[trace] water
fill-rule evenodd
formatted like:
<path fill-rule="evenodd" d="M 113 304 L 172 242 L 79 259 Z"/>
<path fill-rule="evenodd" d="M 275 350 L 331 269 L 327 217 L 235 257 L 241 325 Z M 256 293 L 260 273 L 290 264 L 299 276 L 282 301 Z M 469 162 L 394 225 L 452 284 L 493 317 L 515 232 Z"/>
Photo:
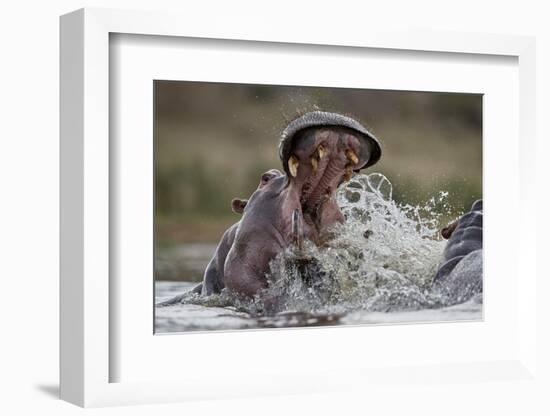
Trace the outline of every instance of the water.
<path fill-rule="evenodd" d="M 197 243 L 191 244 L 184 244 L 173 247 L 159 249 L 156 254 L 155 271 L 158 280 L 179 281 L 193 281 L 202 276 L 207 265 L 212 256 L 215 251 L 217 244 Z"/>
<path fill-rule="evenodd" d="M 327 325 L 470 320 L 482 319 L 481 295 L 460 305 L 453 305 L 450 300 L 431 290 L 432 280 L 436 273 L 446 242 L 439 238 L 440 214 L 448 209 L 445 192 L 441 192 L 425 204 L 417 206 L 396 204 L 392 197 L 392 185 L 383 175 L 376 173 L 368 175 L 357 175 L 337 192 L 336 197 L 347 222 L 332 229 L 333 238 L 320 248 L 306 241 L 301 250 L 290 248 L 272 261 L 268 278 L 269 287 L 255 299 L 240 299 L 228 292 L 206 297 L 189 294 L 185 296 L 181 304 L 156 309 L 157 332 L 179 332 L 197 330 L 260 328 Z M 195 284 L 156 282 L 156 300 L 161 301 L 185 292 Z"/>

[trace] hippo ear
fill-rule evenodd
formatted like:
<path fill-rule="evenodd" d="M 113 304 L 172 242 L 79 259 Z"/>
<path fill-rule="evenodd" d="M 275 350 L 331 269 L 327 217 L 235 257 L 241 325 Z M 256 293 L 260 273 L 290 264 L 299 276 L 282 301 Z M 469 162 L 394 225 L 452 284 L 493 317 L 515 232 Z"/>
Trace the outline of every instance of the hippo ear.
<path fill-rule="evenodd" d="M 232 211 L 235 213 L 241 214 L 243 213 L 248 201 L 243 199 L 236 198 L 234 199 L 233 199 L 231 203 Z"/>
<path fill-rule="evenodd" d="M 473 204 L 471 208 L 471 211 L 483 211 L 483 202 L 480 198 L 480 200 L 476 200 Z"/>
<path fill-rule="evenodd" d="M 441 234 L 444 239 L 448 239 L 450 238 L 457 227 L 458 225 L 458 220 L 455 221 L 447 225 L 447 227 L 446 227 L 441 230 Z"/>

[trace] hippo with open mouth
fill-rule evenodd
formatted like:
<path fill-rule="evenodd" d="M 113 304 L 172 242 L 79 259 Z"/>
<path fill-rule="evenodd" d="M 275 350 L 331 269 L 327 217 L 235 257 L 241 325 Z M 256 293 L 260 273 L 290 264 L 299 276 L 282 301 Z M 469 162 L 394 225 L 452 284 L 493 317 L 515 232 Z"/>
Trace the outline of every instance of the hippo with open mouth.
<path fill-rule="evenodd" d="M 300 246 L 305 238 L 319 244 L 330 237 L 328 231 L 332 225 L 343 222 L 344 218 L 334 198 L 337 187 L 350 179 L 353 173 L 377 163 L 381 156 L 381 148 L 377 139 L 363 126 L 352 118 L 334 113 L 315 111 L 306 114 L 292 121 L 282 133 L 279 150 L 284 172 L 273 168 L 262 175 L 258 187 L 248 200 L 232 200 L 232 210 L 243 214 L 242 219 L 226 231 L 205 271 L 203 281 L 192 291 L 204 295 L 218 293 L 225 288 L 239 295 L 254 296 L 266 287 L 270 261 L 292 244 Z"/>

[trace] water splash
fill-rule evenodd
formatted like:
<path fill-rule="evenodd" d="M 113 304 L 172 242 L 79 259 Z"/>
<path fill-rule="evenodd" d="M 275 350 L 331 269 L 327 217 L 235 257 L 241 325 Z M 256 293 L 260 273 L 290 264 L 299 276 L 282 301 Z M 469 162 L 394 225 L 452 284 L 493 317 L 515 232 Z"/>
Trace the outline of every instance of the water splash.
<path fill-rule="evenodd" d="M 276 298 L 281 300 L 277 310 L 312 310 L 325 313 L 344 312 L 358 309 L 372 311 L 416 310 L 443 306 L 443 300 L 431 292 L 431 284 L 446 243 L 438 238 L 441 207 L 445 205 L 446 193 L 441 193 L 423 205 L 397 204 L 392 197 L 392 185 L 386 177 L 378 173 L 367 175 L 357 175 L 336 193 L 337 201 L 346 219 L 345 223 L 332 229 L 334 238 L 321 247 L 308 243 L 300 253 L 290 248 L 271 262 L 270 286 L 267 290 L 267 298 Z"/>
<path fill-rule="evenodd" d="M 339 188 L 335 197 L 346 219 L 345 223 L 332 228 L 333 239 L 319 247 L 307 241 L 299 252 L 291 247 L 271 261 L 267 289 L 253 300 L 238 298 L 224 289 L 221 294 L 205 297 L 189 294 L 183 299 L 184 303 L 226 307 L 256 316 L 268 313 L 306 312 L 310 314 L 344 314 L 357 310 L 374 312 L 407 311 L 446 306 L 444 299 L 430 290 L 446 242 L 439 239 L 440 216 L 446 205 L 447 193 L 441 192 L 423 205 L 398 204 L 393 200 L 391 183 L 383 174 L 374 173 L 369 175 L 356 175 L 350 182 Z"/>

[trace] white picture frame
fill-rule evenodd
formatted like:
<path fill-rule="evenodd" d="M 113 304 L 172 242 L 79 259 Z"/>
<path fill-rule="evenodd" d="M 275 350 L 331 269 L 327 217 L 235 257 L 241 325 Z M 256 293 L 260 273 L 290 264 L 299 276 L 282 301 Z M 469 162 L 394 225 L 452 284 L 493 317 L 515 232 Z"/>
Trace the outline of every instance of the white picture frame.
<path fill-rule="evenodd" d="M 534 172 L 535 112 L 535 44 L 533 38 L 503 35 L 384 31 L 351 27 L 329 33 L 320 28 L 304 31 L 298 27 L 285 27 L 284 32 L 278 25 L 250 23 L 249 27 L 239 26 L 239 31 L 222 19 L 211 25 L 177 14 L 91 9 L 83 9 L 61 17 L 61 351 L 61 398 L 81 406 L 97 406 L 178 401 L 202 398 L 237 397 L 271 394 L 332 391 L 353 386 L 375 388 L 379 383 L 448 381 L 479 382 L 486 380 L 522 380 L 535 378 L 536 320 L 536 275 L 534 254 L 521 245 L 521 241 L 535 241 L 535 216 L 528 214 L 534 193 L 529 178 Z M 110 83 L 109 58 L 111 34 L 158 36 L 178 38 L 224 39 L 229 41 L 274 42 L 282 44 L 319 45 L 347 48 L 420 51 L 447 54 L 494 55 L 517 58 L 519 93 L 518 117 L 520 146 L 518 153 L 517 202 L 514 206 L 520 219 L 517 235 L 517 266 L 523 270 L 515 300 L 514 317 L 517 321 L 513 335 L 514 347 L 490 360 L 486 356 L 466 362 L 441 361 L 437 364 L 420 360 L 412 367 L 366 365 L 355 368 L 346 365 L 323 368 L 318 371 L 311 365 L 289 375 L 281 365 L 281 372 L 250 365 L 242 371 L 267 376 L 268 381 L 243 377 L 229 385 L 207 378 L 214 371 L 231 371 L 231 367 L 211 367 L 203 374 L 171 380 L 156 377 L 128 382 L 112 376 L 114 363 L 121 359 L 111 344 L 119 328 L 111 324 L 112 315 L 120 306 L 113 303 L 116 290 L 109 278 L 117 264 L 110 251 L 112 220 L 110 202 L 113 198 L 110 174 L 116 170 L 110 150 Z M 323 342 L 323 337 L 339 337 L 351 341 L 343 331 L 327 330 L 308 332 L 307 339 L 298 331 L 278 332 L 287 342 Z M 255 342 L 256 335 L 248 335 L 247 342 Z"/>

